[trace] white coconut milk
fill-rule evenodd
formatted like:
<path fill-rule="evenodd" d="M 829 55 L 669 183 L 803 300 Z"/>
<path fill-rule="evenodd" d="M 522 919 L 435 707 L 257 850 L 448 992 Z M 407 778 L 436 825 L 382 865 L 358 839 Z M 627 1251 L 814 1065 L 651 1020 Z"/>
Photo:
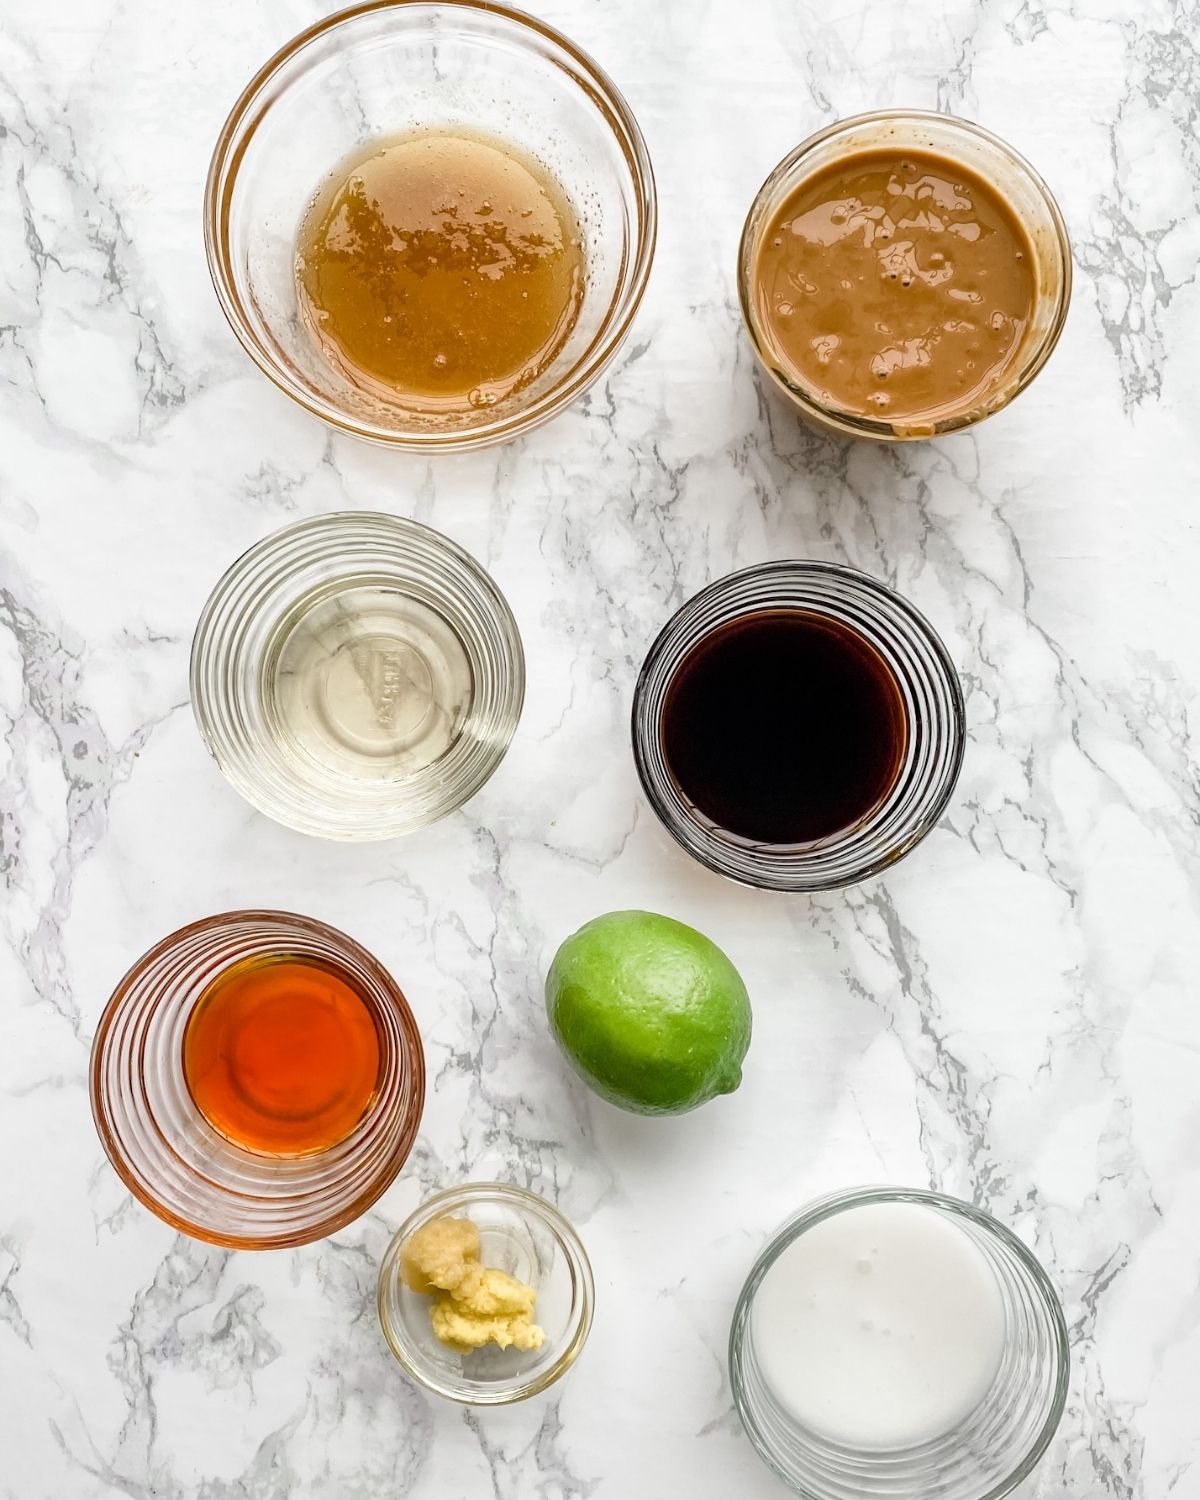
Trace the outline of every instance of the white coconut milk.
<path fill-rule="evenodd" d="M 999 1287 L 988 1262 L 964 1229 L 936 1209 L 916 1203 L 868 1203 L 839 1212 L 803 1233 L 776 1259 L 757 1290 L 751 1314 L 752 1343 L 764 1379 L 779 1405 L 802 1425 L 826 1439 L 855 1447 L 879 1448 L 917 1445 L 947 1432 L 971 1412 L 985 1395 L 1001 1362 L 1005 1333 L 1005 1310 Z"/>

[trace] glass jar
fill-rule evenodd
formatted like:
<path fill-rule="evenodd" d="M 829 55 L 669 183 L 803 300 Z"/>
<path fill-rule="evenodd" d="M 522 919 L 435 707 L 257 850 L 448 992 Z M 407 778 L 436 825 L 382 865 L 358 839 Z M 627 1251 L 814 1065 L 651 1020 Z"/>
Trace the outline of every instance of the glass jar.
<path fill-rule="evenodd" d="M 758 360 L 777 388 L 810 422 L 840 435 L 893 442 L 925 439 L 970 427 L 1006 406 L 1031 383 L 1051 355 L 1062 331 L 1069 306 L 1072 281 L 1071 251 L 1065 223 L 1052 193 L 1033 167 L 1010 146 L 978 125 L 934 112 L 887 110 L 840 120 L 813 135 L 790 152 L 768 176 L 750 208 L 740 241 L 737 275 L 742 314 Z M 1034 306 L 1017 353 L 982 396 L 931 421 L 913 417 L 898 419 L 849 412 L 830 403 L 801 381 L 776 349 L 769 330 L 759 319 L 752 283 L 763 234 L 786 199 L 805 181 L 849 157 L 880 150 L 927 152 L 960 163 L 989 186 L 1006 202 L 1026 231 L 1033 252 L 1035 269 Z"/>
<path fill-rule="evenodd" d="M 384 1334 L 395 1357 L 412 1381 L 434 1394 L 471 1406 L 507 1405 L 545 1391 L 575 1363 L 587 1339 L 592 1323 L 594 1291 L 589 1259 L 575 1230 L 549 1201 L 525 1189 L 505 1183 L 475 1183 L 445 1190 L 428 1199 L 395 1233 L 381 1265 L 378 1286 L 378 1311 Z M 406 1287 L 399 1272 L 401 1247 L 418 1229 L 442 1217 L 468 1218 L 479 1228 L 482 1264 L 504 1270 L 538 1292 L 532 1319 L 546 1332 L 539 1350 L 485 1348 L 463 1355 L 438 1342 L 430 1321 L 431 1297 Z"/>
<path fill-rule="evenodd" d="M 403 993 L 376 959 L 344 933 L 310 918 L 278 911 L 246 910 L 212 916 L 171 933 L 140 958 L 119 983 L 105 1009 L 93 1043 L 90 1078 L 92 1110 L 99 1136 L 115 1170 L 138 1201 L 175 1229 L 211 1244 L 240 1249 L 292 1248 L 328 1236 L 367 1210 L 394 1180 L 411 1151 L 421 1119 L 425 1087 L 423 1051 L 416 1024 Z M 379 1082 L 364 1115 L 346 1137 L 326 1150 L 300 1155 L 275 1155 L 246 1150 L 213 1128 L 195 1104 L 184 1074 L 184 1039 L 190 1017 L 214 979 L 235 963 L 278 955 L 327 966 L 345 978 L 372 1015 L 380 1053 Z"/>
<path fill-rule="evenodd" d="M 729 1358 L 734 1402 L 750 1439 L 767 1465 L 804 1500 L 860 1500 L 863 1495 L 887 1496 L 889 1500 L 999 1500 L 1031 1472 L 1051 1440 L 1064 1410 L 1069 1376 L 1068 1337 L 1060 1303 L 1046 1273 L 1031 1252 L 1010 1230 L 976 1207 L 933 1192 L 871 1187 L 839 1192 L 808 1205 L 779 1228 L 758 1257 L 737 1302 L 730 1335 Z M 1003 1340 L 1000 1360 L 984 1396 L 949 1431 L 912 1446 L 862 1447 L 834 1441 L 797 1421 L 769 1387 L 756 1351 L 753 1308 L 765 1277 L 782 1254 L 812 1229 L 838 1215 L 866 1205 L 915 1203 L 937 1214 L 962 1230 L 993 1274 L 1003 1307 Z"/>
<path fill-rule="evenodd" d="M 248 84 L 221 131 L 210 166 L 205 201 L 205 235 L 209 266 L 221 306 L 237 338 L 260 369 L 288 396 L 335 428 L 410 451 L 465 450 L 512 438 L 552 417 L 590 387 L 609 365 L 629 330 L 648 280 L 658 217 L 652 168 L 641 132 L 625 100 L 605 73 L 570 41 L 540 21 L 499 4 L 461 0 L 377 0 L 325 17 L 290 41 Z M 473 132 L 506 141 L 541 163 L 560 184 L 574 208 L 584 236 L 585 295 L 578 319 L 558 355 L 526 386 L 493 407 L 424 417 L 361 392 L 321 354 L 302 321 L 296 291 L 295 260 L 297 231 L 313 196 L 343 159 L 370 142 L 427 129 Z"/>
<path fill-rule="evenodd" d="M 965 714 L 961 685 L 946 650 L 928 622 L 910 603 L 866 574 L 845 566 L 813 561 L 780 561 L 755 566 L 719 579 L 691 599 L 669 621 L 647 653 L 635 690 L 632 717 L 633 750 L 639 777 L 650 804 L 665 828 L 689 854 L 716 872 L 748 885 L 785 891 L 814 891 L 849 885 L 876 875 L 910 852 L 934 826 L 948 802 L 960 770 L 964 750 Z M 711 634 L 733 620 L 765 611 L 793 611 L 822 615 L 856 632 L 885 662 L 900 693 L 907 730 L 899 771 L 883 799 L 862 820 L 822 840 L 804 844 L 774 844 L 745 838 L 715 824 L 689 800 L 673 774 L 663 746 L 663 713 L 672 681 L 691 652 Z"/>
<path fill-rule="evenodd" d="M 408 519 L 368 512 L 343 512 L 295 523 L 258 542 L 233 563 L 211 593 L 197 625 L 191 655 L 191 698 L 197 725 L 212 755 L 231 784 L 258 810 L 303 833 L 350 841 L 380 840 L 410 832 L 449 814 L 476 793 L 499 766 L 517 726 L 524 698 L 524 658 L 516 621 L 494 581 L 465 551 L 439 533 Z"/>

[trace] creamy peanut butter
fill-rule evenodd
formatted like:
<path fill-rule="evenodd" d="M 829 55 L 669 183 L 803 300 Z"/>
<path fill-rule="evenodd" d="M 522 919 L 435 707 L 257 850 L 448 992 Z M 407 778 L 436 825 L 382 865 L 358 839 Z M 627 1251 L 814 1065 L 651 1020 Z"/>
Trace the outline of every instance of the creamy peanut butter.
<path fill-rule="evenodd" d="M 936 420 L 974 408 L 987 400 L 1019 356 L 1036 295 L 1036 268 L 1030 240 L 1011 207 L 987 184 L 961 165 L 933 153 L 894 149 L 865 152 L 841 160 L 801 182 L 776 211 L 761 233 L 752 273 L 756 315 L 769 358 L 818 401 L 848 414 L 890 421 Z"/>

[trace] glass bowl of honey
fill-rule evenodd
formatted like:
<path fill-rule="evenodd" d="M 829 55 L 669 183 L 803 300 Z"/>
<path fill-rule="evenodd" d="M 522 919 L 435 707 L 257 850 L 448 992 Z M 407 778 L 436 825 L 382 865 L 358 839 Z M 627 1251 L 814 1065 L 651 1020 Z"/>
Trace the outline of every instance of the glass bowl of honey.
<path fill-rule="evenodd" d="M 687 602 L 665 626 L 649 650 L 636 685 L 632 714 L 633 754 L 645 794 L 664 827 L 688 853 L 717 873 L 750 886 L 796 892 L 844 887 L 878 874 L 909 853 L 936 824 L 953 791 L 964 755 L 965 713 L 961 685 L 945 647 L 925 617 L 894 591 L 855 568 L 815 561 L 781 561 L 754 566 L 716 581 Z"/>
<path fill-rule="evenodd" d="M 401 989 L 374 957 L 348 936 L 312 918 L 277 911 L 245 910 L 208 917 L 165 937 L 134 964 L 113 992 L 96 1031 L 91 1060 L 91 1105 L 100 1139 L 115 1170 L 137 1200 L 174 1228 L 211 1244 L 244 1249 L 290 1248 L 327 1236 L 366 1211 L 395 1179 L 415 1142 L 424 1100 L 424 1058 L 416 1023 Z"/>
<path fill-rule="evenodd" d="M 499 766 L 517 726 L 524 697 L 524 658 L 519 632 L 506 600 L 487 572 L 458 545 L 420 523 L 383 513 L 342 511 L 295 523 L 259 541 L 231 565 L 212 592 L 197 623 L 191 658 L 191 700 L 200 732 L 226 778 L 251 804 L 277 821 L 304 833 L 347 841 L 380 840 L 411 832 L 455 810 L 479 790 Z"/>
<path fill-rule="evenodd" d="M 1064 219 L 1050 189 L 1030 164 L 1005 142 L 974 123 L 920 111 L 884 111 L 838 121 L 799 145 L 770 173 L 749 210 L 739 247 L 738 282 L 743 316 L 759 361 L 777 388 L 810 422 L 841 435 L 886 441 L 925 439 L 971 426 L 1007 406 L 1046 364 L 1064 327 L 1072 284 L 1071 252 Z"/>
<path fill-rule="evenodd" d="M 382 1329 L 393 1354 L 410 1379 L 432 1394 L 470 1406 L 504 1406 L 544 1392 L 574 1364 L 587 1340 L 593 1317 L 594 1287 L 589 1258 L 574 1228 L 554 1206 L 536 1193 L 507 1183 L 473 1183 L 438 1192 L 409 1217 L 393 1237 L 381 1264 L 378 1285 L 378 1310 Z"/>
<path fill-rule="evenodd" d="M 609 365 L 629 329 L 647 281 L 657 229 L 653 173 L 640 128 L 612 80 L 574 44 L 540 21 L 497 4 L 458 0 L 378 0 L 326 17 L 296 37 L 260 70 L 235 104 L 216 145 L 207 183 L 205 217 L 208 262 L 222 308 L 246 352 L 282 391 L 336 428 L 382 443 L 426 451 L 473 448 L 513 437 L 547 420 L 587 389 Z"/>

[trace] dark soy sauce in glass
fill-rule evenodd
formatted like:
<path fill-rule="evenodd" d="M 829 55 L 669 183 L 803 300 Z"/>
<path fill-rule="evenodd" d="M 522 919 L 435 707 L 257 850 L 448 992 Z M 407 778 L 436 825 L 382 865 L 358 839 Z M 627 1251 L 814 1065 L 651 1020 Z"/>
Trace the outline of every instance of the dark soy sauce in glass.
<path fill-rule="evenodd" d="M 716 827 L 753 842 L 781 845 L 815 843 L 851 828 L 871 813 L 890 792 L 902 766 L 907 740 L 907 721 L 902 693 L 893 672 L 875 648 L 855 629 L 825 615 L 798 609 L 768 609 L 731 620 L 700 639 L 678 666 L 666 692 L 661 723 L 661 744 L 666 763 L 685 800 Z"/>

